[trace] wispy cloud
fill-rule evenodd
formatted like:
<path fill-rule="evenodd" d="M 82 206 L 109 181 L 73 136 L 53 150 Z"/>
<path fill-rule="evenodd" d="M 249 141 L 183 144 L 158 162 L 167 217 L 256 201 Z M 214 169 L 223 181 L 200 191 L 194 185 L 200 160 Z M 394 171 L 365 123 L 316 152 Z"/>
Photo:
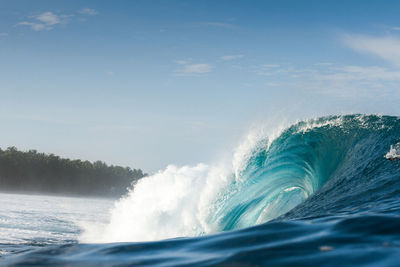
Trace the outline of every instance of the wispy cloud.
<path fill-rule="evenodd" d="M 36 16 L 30 17 L 33 20 L 29 21 L 23 21 L 18 23 L 17 25 L 23 25 L 31 27 L 32 30 L 37 31 L 45 30 L 49 30 L 53 29 L 55 25 L 62 24 L 66 24 L 67 22 L 67 18 L 72 16 L 70 15 L 59 15 L 55 14 L 52 12 L 45 12 Z"/>
<path fill-rule="evenodd" d="M 330 68 L 323 70 L 313 70 L 309 77 L 310 88 L 323 92 L 339 95 L 339 96 L 372 97 L 388 95 L 392 95 L 394 97 L 400 97 L 400 92 L 398 89 L 400 85 L 400 70 L 374 66 L 342 66 L 335 68 Z"/>
<path fill-rule="evenodd" d="M 63 18 L 68 17 L 64 15 L 57 15 L 51 12 L 46 12 L 34 17 L 38 20 L 48 25 L 53 25 L 61 23 Z"/>
<path fill-rule="evenodd" d="M 210 72 L 212 70 L 212 66 L 210 64 L 206 64 L 203 63 L 199 64 L 189 64 L 185 65 L 182 71 L 183 73 L 192 74 L 201 74 Z"/>
<path fill-rule="evenodd" d="M 25 25 L 31 27 L 31 29 L 35 31 L 39 31 L 47 29 L 48 30 L 52 29 L 52 27 L 48 27 L 44 24 L 35 22 L 31 22 L 23 21 L 17 24 L 18 25 Z"/>
<path fill-rule="evenodd" d="M 29 26 L 32 30 L 37 31 L 48 30 L 52 30 L 55 26 L 63 24 L 67 24 L 69 22 L 69 18 L 75 15 L 56 14 L 50 11 L 48 11 L 38 15 L 29 17 L 29 20 L 22 21 L 16 24 L 19 26 Z M 83 8 L 78 11 L 79 14 L 86 15 L 96 15 L 99 13 L 95 10 L 90 8 Z"/>
<path fill-rule="evenodd" d="M 302 90 L 311 90 L 320 93 L 346 97 L 374 97 L 377 95 L 383 96 L 387 94 L 391 94 L 400 98 L 400 92 L 398 89 L 400 86 L 400 71 L 395 68 L 388 68 L 376 66 L 363 66 L 345 65 L 341 66 L 329 65 L 314 65 L 309 68 L 297 68 L 293 66 L 285 66 L 267 69 L 260 67 L 256 74 L 266 76 L 266 85 L 270 87 L 281 87 Z"/>
<path fill-rule="evenodd" d="M 78 13 L 86 15 L 97 15 L 98 13 L 95 9 L 87 8 L 83 8 L 79 10 Z"/>
<path fill-rule="evenodd" d="M 382 37 L 378 37 L 362 35 L 352 35 L 348 34 L 343 36 L 344 42 L 351 48 L 358 52 L 362 53 L 366 53 L 375 56 L 399 66 L 400 66 L 400 38 L 395 37 L 391 36 Z"/>
<path fill-rule="evenodd" d="M 336 81 L 383 81 L 381 82 L 390 81 L 400 81 L 400 71 L 395 70 L 391 70 L 386 68 L 375 66 L 343 66 L 343 67 L 332 69 L 330 69 L 330 73 L 325 74 L 321 72 L 315 72 L 314 78 L 317 80 Z"/>
<path fill-rule="evenodd" d="M 237 55 L 229 55 L 221 56 L 220 59 L 224 61 L 229 61 L 242 58 L 245 56 L 240 54 L 239 54 Z"/>
<path fill-rule="evenodd" d="M 0 32 L 0 37 L 4 37 L 8 36 L 8 33 Z"/>
<path fill-rule="evenodd" d="M 258 66 L 257 65 L 255 73 L 256 72 L 259 75 L 265 75 L 270 76 L 268 75 L 279 73 L 277 72 L 281 72 L 285 69 L 279 67 L 281 66 L 278 64 L 263 64 Z"/>
<path fill-rule="evenodd" d="M 178 76 L 193 75 L 199 75 L 211 72 L 213 68 L 213 65 L 204 63 L 190 63 L 190 61 L 184 60 L 177 60 L 176 59 L 175 64 L 180 65 L 180 69 L 175 70 L 175 74 L 180 75 Z"/>

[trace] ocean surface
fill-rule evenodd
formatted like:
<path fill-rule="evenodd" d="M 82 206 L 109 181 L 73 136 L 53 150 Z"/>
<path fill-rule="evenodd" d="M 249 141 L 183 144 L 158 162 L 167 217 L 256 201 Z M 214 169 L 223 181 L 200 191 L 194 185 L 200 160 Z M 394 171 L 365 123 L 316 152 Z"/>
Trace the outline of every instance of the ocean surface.
<path fill-rule="evenodd" d="M 118 201 L 33 195 L 0 194 L 0 265 L 66 265 L 95 266 L 148 265 L 175 266 L 179 265 L 266 266 L 318 265 L 331 266 L 400 266 L 400 117 L 372 115 L 347 115 L 318 118 L 250 133 L 234 151 L 231 157 L 214 163 L 180 167 L 172 165 L 138 182 L 132 190 Z"/>

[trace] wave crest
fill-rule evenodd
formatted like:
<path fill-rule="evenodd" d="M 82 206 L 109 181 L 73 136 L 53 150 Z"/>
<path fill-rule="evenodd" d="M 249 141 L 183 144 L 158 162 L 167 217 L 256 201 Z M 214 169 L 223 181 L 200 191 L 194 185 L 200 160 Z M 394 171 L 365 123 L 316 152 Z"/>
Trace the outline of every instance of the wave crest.
<path fill-rule="evenodd" d="M 335 186 L 344 180 L 359 177 L 368 166 L 367 162 L 380 164 L 388 145 L 399 137 L 399 120 L 393 117 L 370 115 L 349 115 L 325 117 L 299 122 L 287 128 L 278 128 L 269 135 L 258 135 L 250 134 L 246 141 L 238 147 L 229 166 L 199 164 L 195 166 L 178 167 L 171 165 L 164 170 L 139 181 L 127 196 L 118 201 L 111 213 L 109 224 L 99 227 L 87 226 L 80 241 L 89 242 L 143 241 L 185 236 L 193 236 L 243 228 L 266 222 L 287 213 L 299 217 L 309 215 L 310 211 L 323 210 L 323 206 L 316 202 L 304 203 L 308 198 L 324 186 L 326 192 L 335 193 Z M 328 180 L 330 185 L 323 186 Z"/>

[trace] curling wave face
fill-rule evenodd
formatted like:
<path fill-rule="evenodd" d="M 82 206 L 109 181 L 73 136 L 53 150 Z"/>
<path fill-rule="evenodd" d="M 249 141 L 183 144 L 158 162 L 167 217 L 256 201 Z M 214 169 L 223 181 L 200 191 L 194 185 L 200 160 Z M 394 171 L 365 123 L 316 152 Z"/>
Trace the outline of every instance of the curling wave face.
<path fill-rule="evenodd" d="M 233 157 L 232 164 L 222 165 L 209 165 L 201 164 L 191 167 L 168 166 L 165 170 L 140 181 L 131 192 L 115 204 L 108 224 L 96 226 L 92 223 L 86 226 L 80 241 L 87 242 L 102 242 L 152 240 L 174 237 L 193 236 L 188 238 L 177 238 L 151 242 L 93 244 L 75 243 L 53 246 L 21 253 L 2 262 L 6 265 L 113 265 L 161 265 L 165 266 L 190 265 L 214 266 L 219 264 L 236 266 L 269 265 L 279 266 L 308 265 L 358 265 L 397 266 L 400 255 L 400 161 L 390 159 L 397 154 L 397 145 L 400 141 L 400 119 L 396 117 L 369 115 L 347 115 L 326 117 L 300 122 L 266 135 L 250 134 L 246 142 L 239 146 Z"/>
<path fill-rule="evenodd" d="M 88 242 L 144 241 L 185 236 L 194 236 L 244 228 L 267 222 L 274 219 L 297 218 L 349 211 L 356 211 L 360 206 L 367 207 L 369 197 L 376 198 L 378 193 L 372 193 L 399 174 L 389 161 L 384 158 L 391 146 L 400 140 L 400 119 L 395 117 L 370 115 L 346 115 L 325 117 L 297 123 L 274 134 L 253 139 L 241 145 L 236 152 L 231 166 L 211 165 L 200 164 L 193 167 L 182 167 L 170 166 L 154 175 L 141 180 L 129 194 L 116 203 L 111 215 L 109 224 L 104 226 L 88 225 L 80 241 Z"/>

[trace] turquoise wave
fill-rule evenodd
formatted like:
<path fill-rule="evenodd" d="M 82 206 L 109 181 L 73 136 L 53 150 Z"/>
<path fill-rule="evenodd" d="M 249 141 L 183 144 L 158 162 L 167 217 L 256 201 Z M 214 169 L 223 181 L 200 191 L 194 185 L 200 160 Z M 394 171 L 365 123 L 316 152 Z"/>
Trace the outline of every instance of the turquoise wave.
<path fill-rule="evenodd" d="M 209 220 L 212 224 L 217 224 L 221 231 L 243 228 L 269 221 L 286 213 L 302 203 L 312 195 L 321 190 L 328 181 L 335 180 L 333 184 L 337 186 L 337 177 L 341 175 L 354 178 L 359 170 L 359 182 L 372 178 L 376 173 L 362 173 L 367 162 L 383 166 L 388 163 L 384 157 L 392 145 L 400 140 L 400 120 L 396 117 L 371 115 L 347 115 L 345 116 L 330 116 L 297 123 L 286 129 L 275 140 L 262 139 L 257 143 L 245 165 L 227 191 L 222 194 L 217 202 L 218 209 Z M 332 200 L 336 200 L 337 196 L 333 196 Z"/>

